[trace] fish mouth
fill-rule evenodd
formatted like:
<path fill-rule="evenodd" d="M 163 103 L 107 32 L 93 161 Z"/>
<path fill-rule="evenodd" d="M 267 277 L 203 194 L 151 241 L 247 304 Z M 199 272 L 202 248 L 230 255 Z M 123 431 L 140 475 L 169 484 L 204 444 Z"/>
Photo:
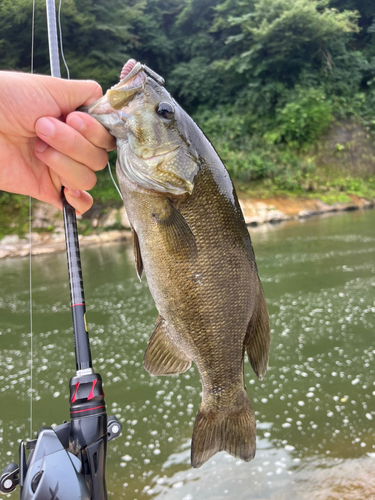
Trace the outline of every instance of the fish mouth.
<path fill-rule="evenodd" d="M 107 97 L 107 95 L 116 90 L 131 91 L 134 86 L 124 88 L 126 84 L 142 71 L 149 77 L 155 80 L 159 85 L 164 86 L 166 81 L 159 75 L 147 66 L 138 62 L 134 59 L 129 59 L 123 67 L 120 76 L 120 81 L 109 89 L 105 95 L 97 101 L 90 105 L 86 106 L 82 106 L 77 110 L 91 114 L 103 114 L 104 109 L 101 105 Z"/>
<path fill-rule="evenodd" d="M 160 141 L 149 142 L 137 140 L 137 130 L 133 129 L 128 119 L 136 113 L 138 96 L 145 90 L 147 83 L 161 87 L 165 83 L 162 77 L 146 66 L 130 58 L 123 67 L 120 75 L 121 81 L 108 90 L 104 96 L 92 105 L 80 108 L 80 110 L 88 113 L 100 123 L 116 138 L 118 157 L 118 176 L 121 172 L 135 189 L 142 189 L 150 192 L 163 193 L 167 195 L 180 196 L 192 193 L 194 186 L 194 180 L 199 168 L 198 160 L 176 139 L 167 140 L 162 144 L 157 145 Z M 155 148 L 147 146 L 155 143 Z"/>
<path fill-rule="evenodd" d="M 148 77 L 157 82 L 160 86 L 164 86 L 165 82 L 163 78 L 145 65 L 138 62 L 134 59 L 129 59 L 123 67 L 120 76 L 120 82 L 110 88 L 103 97 L 94 103 L 88 106 L 81 106 L 78 110 L 89 114 L 101 123 L 111 133 L 116 136 L 114 132 L 116 128 L 124 123 L 127 117 L 122 111 L 134 98 L 143 89 Z"/>

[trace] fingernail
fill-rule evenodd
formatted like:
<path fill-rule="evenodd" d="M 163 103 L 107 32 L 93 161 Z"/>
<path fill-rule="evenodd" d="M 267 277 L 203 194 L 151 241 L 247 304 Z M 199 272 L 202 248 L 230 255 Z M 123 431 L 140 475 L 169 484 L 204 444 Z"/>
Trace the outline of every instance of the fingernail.
<path fill-rule="evenodd" d="M 48 145 L 49 144 L 47 144 L 41 140 L 38 140 L 35 145 L 35 151 L 41 153 L 42 153 L 47 149 Z"/>
<path fill-rule="evenodd" d="M 85 123 L 83 119 L 78 115 L 75 114 L 69 117 L 69 125 L 71 126 L 78 131 L 80 131 L 85 127 Z"/>
<path fill-rule="evenodd" d="M 75 198 L 79 198 L 81 194 L 81 191 L 78 190 L 66 189 L 66 193 L 70 196 L 74 197 Z"/>
<path fill-rule="evenodd" d="M 52 121 L 47 118 L 44 118 L 44 117 L 39 119 L 36 123 L 36 131 L 38 135 L 42 135 L 48 137 L 52 135 L 54 133 L 55 127 Z"/>

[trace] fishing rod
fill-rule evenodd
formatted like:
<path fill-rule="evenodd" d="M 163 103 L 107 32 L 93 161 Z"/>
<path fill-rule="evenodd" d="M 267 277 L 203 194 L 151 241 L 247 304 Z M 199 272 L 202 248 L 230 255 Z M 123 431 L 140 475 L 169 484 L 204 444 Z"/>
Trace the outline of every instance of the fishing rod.
<path fill-rule="evenodd" d="M 62 192 L 64 221 L 73 325 L 76 367 L 76 374 L 70 381 L 70 422 L 66 422 L 54 428 L 47 427 L 41 428 L 35 440 L 25 442 L 21 441 L 19 452 L 19 466 L 12 462 L 4 469 L 0 477 L 0 492 L 6 494 L 12 492 L 19 483 L 21 491 L 20 498 L 26 500 L 107 500 L 107 493 L 105 479 L 105 469 L 107 442 L 119 436 L 123 427 L 114 416 L 107 418 L 101 375 L 93 372 L 87 325 L 84 293 L 75 209 L 69 204 Z M 26 450 L 31 451 L 26 461 Z"/>
<path fill-rule="evenodd" d="M 119 436 L 122 429 L 120 422 L 113 416 L 107 417 L 101 376 L 93 370 L 88 331 L 77 225 L 75 210 L 66 200 L 63 187 L 62 193 L 64 225 L 69 279 L 76 367 L 76 374 L 69 382 L 70 398 L 70 422 L 65 422 L 54 428 L 44 427 L 39 430 L 36 439 L 27 442 L 21 441 L 19 449 L 19 465 L 13 462 L 7 465 L 0 476 L 0 493 L 7 494 L 13 491 L 19 484 L 21 500 L 107 500 L 105 473 L 107 442 Z M 56 17 L 54 0 L 46 0 L 50 59 L 52 76 L 60 77 L 59 55 L 57 41 Z"/>

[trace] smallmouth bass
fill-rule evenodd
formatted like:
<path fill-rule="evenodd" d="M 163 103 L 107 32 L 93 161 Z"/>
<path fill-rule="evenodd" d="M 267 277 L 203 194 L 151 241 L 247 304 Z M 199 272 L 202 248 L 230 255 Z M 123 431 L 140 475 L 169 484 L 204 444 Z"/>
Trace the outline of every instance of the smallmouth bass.
<path fill-rule="evenodd" d="M 193 467 L 199 467 L 216 453 L 223 450 L 248 462 L 255 456 L 256 425 L 254 413 L 244 385 L 244 358 L 245 350 L 255 374 L 262 380 L 267 369 L 270 344 L 270 333 L 267 309 L 250 238 L 233 185 L 221 160 L 201 130 L 168 93 L 161 77 L 147 67 L 130 59 L 122 70 L 120 83 L 110 89 L 103 98 L 85 109 L 109 130 L 116 139 L 118 156 L 116 172 L 132 231 L 135 262 L 139 279 L 144 271 L 159 314 L 155 329 L 148 343 L 144 358 L 144 367 L 151 375 L 170 375 L 186 372 L 193 361 L 197 366 L 203 389 L 202 400 L 193 431 L 191 461 Z"/>

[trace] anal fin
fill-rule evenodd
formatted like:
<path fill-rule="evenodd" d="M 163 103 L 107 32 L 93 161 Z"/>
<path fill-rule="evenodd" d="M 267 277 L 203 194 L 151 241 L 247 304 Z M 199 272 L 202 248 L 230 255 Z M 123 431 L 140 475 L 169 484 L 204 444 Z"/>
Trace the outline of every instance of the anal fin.
<path fill-rule="evenodd" d="M 154 331 L 149 341 L 144 357 L 144 368 L 152 375 L 167 375 L 183 373 L 190 368 L 191 362 L 171 339 L 168 333 L 168 327 L 163 318 L 160 318 Z"/>
<path fill-rule="evenodd" d="M 244 344 L 250 363 L 255 373 L 260 380 L 262 380 L 268 368 L 268 364 L 270 345 L 270 330 L 268 312 L 262 288 L 260 291 L 257 303 L 254 308 L 253 314 L 249 323 Z"/>

